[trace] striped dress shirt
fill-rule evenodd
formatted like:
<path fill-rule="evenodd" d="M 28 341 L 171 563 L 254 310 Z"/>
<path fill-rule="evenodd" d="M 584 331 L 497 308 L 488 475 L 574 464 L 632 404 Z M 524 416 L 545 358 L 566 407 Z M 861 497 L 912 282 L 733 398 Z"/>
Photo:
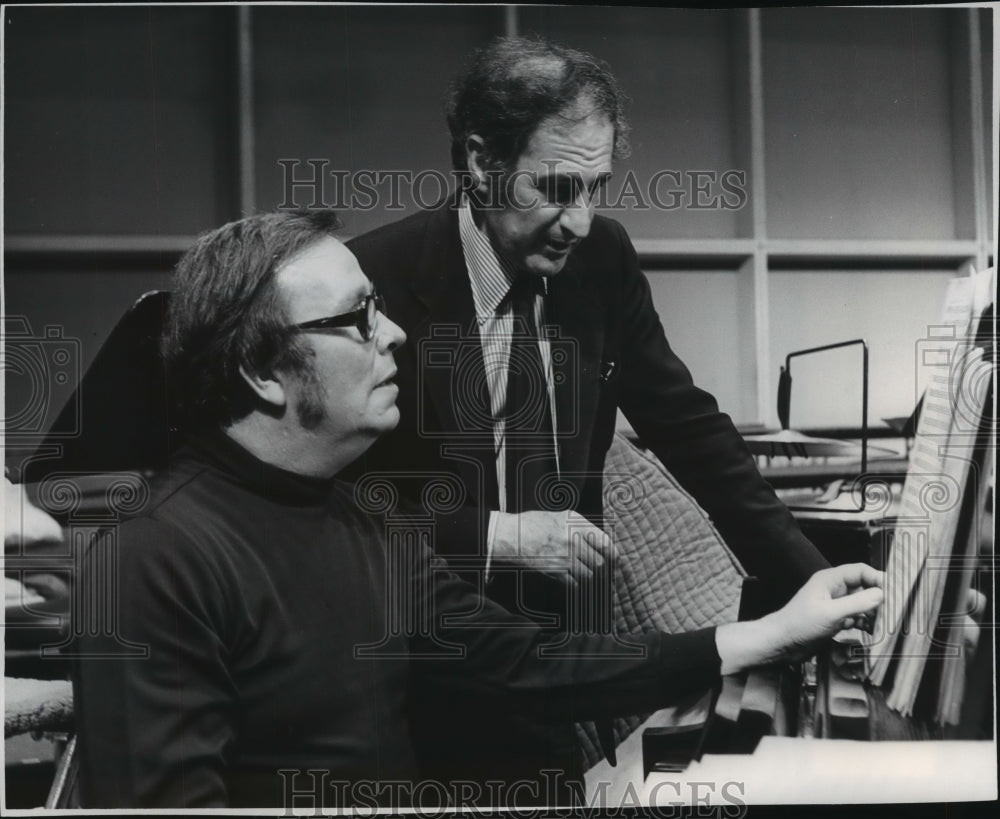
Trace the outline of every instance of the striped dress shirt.
<path fill-rule="evenodd" d="M 513 327 L 513 315 L 507 295 L 517 275 L 516 271 L 496 253 L 485 233 L 476 226 L 468 199 L 464 197 L 458 212 L 460 236 L 464 257 L 469 274 L 491 403 L 497 483 L 499 490 L 499 512 L 506 512 L 506 476 L 505 419 L 508 367 Z M 545 373 L 556 463 L 558 469 L 558 444 L 550 342 L 544 329 L 545 323 L 544 300 L 536 295 L 534 306 L 535 325 L 539 328 L 539 349 Z M 491 556 L 497 517 L 494 510 L 490 516 L 487 554 Z M 487 574 L 490 569 L 487 557 Z"/>

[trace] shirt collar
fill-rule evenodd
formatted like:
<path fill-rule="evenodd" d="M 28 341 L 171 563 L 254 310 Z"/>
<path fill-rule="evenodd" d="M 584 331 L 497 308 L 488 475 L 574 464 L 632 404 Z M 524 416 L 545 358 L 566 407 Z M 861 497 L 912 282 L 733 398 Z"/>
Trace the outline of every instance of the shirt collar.
<path fill-rule="evenodd" d="M 302 475 L 283 469 L 260 460 L 220 429 L 189 434 L 186 442 L 189 447 L 200 455 L 201 459 L 261 496 L 290 505 L 299 506 L 316 506 L 325 503 L 337 482 L 335 478 L 319 478 Z"/>
<path fill-rule="evenodd" d="M 482 318 L 493 315 L 509 291 L 512 284 L 516 278 L 516 273 L 510 265 L 497 254 L 484 231 L 476 226 L 468 197 L 463 195 L 458 214 L 460 238 L 469 275 L 477 315 Z"/>

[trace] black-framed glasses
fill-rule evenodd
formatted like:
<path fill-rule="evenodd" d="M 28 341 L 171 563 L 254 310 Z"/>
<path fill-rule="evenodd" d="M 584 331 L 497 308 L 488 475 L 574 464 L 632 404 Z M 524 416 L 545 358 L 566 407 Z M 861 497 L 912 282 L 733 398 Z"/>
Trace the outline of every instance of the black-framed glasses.
<path fill-rule="evenodd" d="M 377 329 L 378 313 L 385 312 L 385 298 L 376 292 L 373 287 L 372 293 L 364 297 L 363 304 L 354 310 L 338 315 L 320 318 L 292 325 L 292 329 L 303 331 L 319 330 L 355 326 L 365 341 L 372 340 Z"/>

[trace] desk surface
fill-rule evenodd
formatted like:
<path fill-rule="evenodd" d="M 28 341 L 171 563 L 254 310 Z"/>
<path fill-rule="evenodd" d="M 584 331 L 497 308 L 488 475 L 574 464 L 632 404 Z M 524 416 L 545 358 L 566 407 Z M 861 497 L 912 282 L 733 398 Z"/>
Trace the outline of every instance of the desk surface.
<path fill-rule="evenodd" d="M 819 803 L 857 803 L 986 800 L 997 799 L 997 744 L 989 741 L 870 742 L 766 736 L 752 755 L 706 755 L 682 773 L 652 773 L 644 783 L 642 778 L 641 727 L 619 747 L 617 768 L 603 761 L 586 773 L 587 805 L 607 808 L 640 805 L 710 804 L 715 805 Z M 660 712 L 656 712 L 643 727 L 666 724 Z"/>

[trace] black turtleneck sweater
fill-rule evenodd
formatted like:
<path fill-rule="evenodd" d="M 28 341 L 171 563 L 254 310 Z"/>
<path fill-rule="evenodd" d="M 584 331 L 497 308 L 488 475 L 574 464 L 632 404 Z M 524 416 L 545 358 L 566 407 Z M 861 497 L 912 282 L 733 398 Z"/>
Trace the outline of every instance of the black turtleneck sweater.
<path fill-rule="evenodd" d="M 499 691 L 541 716 L 581 719 L 640 712 L 710 685 L 720 672 L 713 628 L 673 637 L 654 632 L 636 636 L 645 656 L 621 657 L 620 646 L 598 635 L 580 635 L 556 657 L 539 657 L 538 644 L 550 638 L 479 595 L 434 558 L 429 544 L 403 539 L 402 560 L 390 559 L 384 520 L 361 511 L 348 484 L 305 477 L 264 464 L 222 434 L 197 440 L 176 458 L 143 515 L 126 523 L 90 551 L 81 584 L 93 590 L 107 575 L 103 560 L 110 538 L 118 537 L 117 634 L 78 637 L 75 688 L 84 807 L 281 807 L 289 791 L 322 789 L 318 768 L 329 782 L 416 780 L 417 770 L 407 719 L 407 683 L 416 663 L 426 673 L 481 692 L 485 702 Z M 121 658 L 124 643 L 149 647 L 146 658 Z M 464 623 L 440 617 L 465 611 Z"/>

